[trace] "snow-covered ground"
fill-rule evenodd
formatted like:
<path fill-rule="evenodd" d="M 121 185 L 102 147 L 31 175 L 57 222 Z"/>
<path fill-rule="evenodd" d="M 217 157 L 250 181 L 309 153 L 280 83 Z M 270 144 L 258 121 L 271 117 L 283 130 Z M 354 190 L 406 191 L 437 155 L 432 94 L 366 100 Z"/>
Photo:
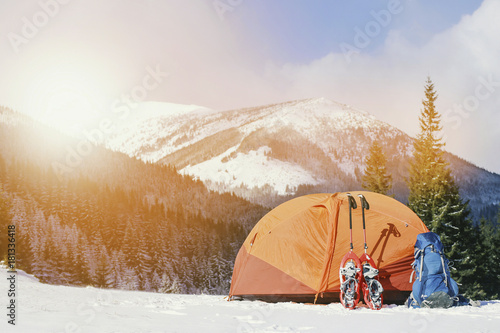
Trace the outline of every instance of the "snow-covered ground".
<path fill-rule="evenodd" d="M 468 307 L 432 310 L 428 309 L 408 309 L 403 306 L 388 305 L 378 312 L 363 308 L 351 311 L 344 309 L 340 304 L 320 305 L 285 303 L 272 304 L 261 302 L 240 301 L 226 302 L 223 296 L 193 295 L 179 295 L 57 286 L 41 284 L 34 279 L 21 272 L 17 275 L 16 326 L 7 324 L 7 271 L 2 268 L 0 274 L 1 307 L 4 313 L 1 317 L 0 332 L 169 332 L 498 332 L 500 328 L 500 301 L 482 302 L 479 308 Z"/>
<path fill-rule="evenodd" d="M 263 187 L 267 184 L 274 188 L 279 195 L 285 195 L 293 193 L 291 189 L 296 188 L 302 184 L 310 184 L 315 185 L 320 182 L 306 170 L 299 165 L 274 159 L 265 155 L 271 151 L 270 147 L 264 146 L 255 151 L 253 150 L 247 154 L 239 153 L 224 164 L 222 161 L 236 151 L 237 147 L 233 147 L 224 153 L 209 160 L 192 166 L 188 166 L 179 171 L 183 174 L 196 175 L 201 181 L 205 182 L 208 180 L 226 184 L 231 188 L 235 188 L 243 184 L 249 188 L 258 187 Z"/>

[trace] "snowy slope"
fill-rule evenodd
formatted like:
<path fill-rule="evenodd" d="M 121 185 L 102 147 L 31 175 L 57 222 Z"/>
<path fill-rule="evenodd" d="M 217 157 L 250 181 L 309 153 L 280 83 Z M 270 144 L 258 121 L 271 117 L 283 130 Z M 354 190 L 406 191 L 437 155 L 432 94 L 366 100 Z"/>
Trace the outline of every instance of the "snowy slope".
<path fill-rule="evenodd" d="M 112 135 L 107 139 L 106 146 L 115 150 L 121 151 L 131 156 L 138 156 L 140 151 L 142 159 L 156 162 L 158 159 L 157 155 L 166 155 L 180 148 L 175 143 L 181 135 L 180 134 L 184 120 L 193 118 L 195 119 L 209 115 L 214 112 L 210 109 L 194 105 L 184 105 L 169 103 L 147 102 L 143 102 L 128 108 L 126 112 L 114 123 L 114 127 Z M 157 145 L 157 138 L 165 139 L 161 146 Z M 149 147 L 155 147 L 151 152 L 145 152 Z"/>
<path fill-rule="evenodd" d="M 259 160 L 253 161 L 252 157 L 261 157 L 261 149 L 269 149 L 266 143 L 270 138 L 285 139 L 292 143 L 298 134 L 302 146 L 306 144 L 318 147 L 320 152 L 336 163 L 341 170 L 350 175 L 354 175 L 355 165 L 353 159 L 342 152 L 340 156 L 334 153 L 335 148 L 343 149 L 344 144 L 338 141 L 339 137 L 356 129 L 366 132 L 371 139 L 382 136 L 389 139 L 404 134 L 397 129 L 376 119 L 366 112 L 323 98 L 317 98 L 246 109 L 221 112 L 211 111 L 198 107 L 156 103 L 142 103 L 123 123 L 107 142 L 108 147 L 148 161 L 175 164 L 184 173 L 192 175 L 205 181 L 224 182 L 230 189 L 242 185 L 260 187 L 264 184 L 270 185 L 279 195 L 288 194 L 284 190 L 287 184 L 291 189 L 301 184 L 317 184 L 324 181 L 321 175 L 298 161 L 289 161 L 273 157 L 272 147 L 264 168 L 258 166 L 264 164 Z M 262 142 L 254 143 L 254 149 L 243 149 L 240 145 L 259 134 Z M 357 143 L 356 152 L 363 154 L 369 148 L 364 139 Z M 274 179 L 269 175 L 280 173 L 282 179 Z M 264 178 L 255 178 L 256 171 L 265 171 L 258 174 Z M 244 169 L 253 170 L 254 176 L 250 175 Z M 197 154 L 198 158 L 185 158 Z M 407 151 L 407 145 L 403 145 L 403 149 Z M 281 180 L 291 179 L 288 183 Z M 359 157 L 357 162 L 363 162 Z"/>
<path fill-rule="evenodd" d="M 236 151 L 236 147 L 231 148 L 223 154 L 212 159 L 195 165 L 186 167 L 181 171 L 186 174 L 196 175 L 197 178 L 206 183 L 210 181 L 221 183 L 233 188 L 243 185 L 249 188 L 256 187 L 260 188 L 269 185 L 280 195 L 284 195 L 288 194 L 287 188 L 296 187 L 302 184 L 310 184 L 315 185 L 320 182 L 309 172 L 299 165 L 270 158 L 266 154 L 270 152 L 270 148 L 266 146 L 262 146 L 256 151 L 253 150 L 246 154 L 238 152 L 235 157 L 223 162 L 223 158 L 228 158 L 232 153 Z"/>
<path fill-rule="evenodd" d="M 147 161 L 175 165 L 180 172 L 202 180 L 208 188 L 221 192 L 232 192 L 251 201 L 271 207 L 305 191 L 332 192 L 361 189 L 361 175 L 370 146 L 375 139 L 381 143 L 388 160 L 388 169 L 393 177 L 393 192 L 400 201 L 406 201 L 408 193 L 407 184 L 409 160 L 412 154 L 413 139 L 397 128 L 379 120 L 367 112 L 324 98 L 308 99 L 227 111 L 215 111 L 203 107 L 151 102 L 143 103 L 132 109 L 130 115 L 121 120 L 106 141 L 107 147 Z M 473 212 L 477 218 L 481 209 L 500 202 L 500 175 L 490 173 L 448 153 L 454 175 L 457 179 L 464 198 L 470 201 Z"/>
<path fill-rule="evenodd" d="M 320 305 L 285 303 L 272 304 L 260 302 L 241 301 L 227 302 L 223 296 L 159 294 L 152 293 L 58 286 L 42 284 L 25 274 L 18 274 L 17 288 L 18 292 L 16 326 L 8 325 L 5 314 L 0 324 L 0 332 L 124 332 L 311 332 L 454 332 L 497 332 L 500 325 L 500 301 L 482 302 L 479 308 L 468 307 L 432 310 L 428 309 L 408 309 L 403 306 L 388 305 L 378 312 L 363 308 L 351 311 L 344 309 L 340 304 Z M 6 304 L 7 270 L 0 268 L 0 284 L 2 309 Z"/>
<path fill-rule="evenodd" d="M 240 133 L 247 135 L 263 128 L 274 134 L 283 128 L 290 128 L 302 134 L 313 143 L 321 146 L 326 151 L 328 142 L 334 133 L 351 128 L 366 128 L 375 131 L 382 128 L 390 133 L 402 132 L 395 128 L 376 119 L 366 112 L 323 98 L 316 98 L 253 108 L 220 112 L 197 106 L 190 106 L 169 103 L 147 102 L 142 103 L 135 107 L 130 114 L 118 123 L 115 131 L 107 143 L 107 147 L 147 160 L 155 162 L 170 154 L 190 144 L 201 141 L 207 137 L 231 128 L 237 128 Z"/>

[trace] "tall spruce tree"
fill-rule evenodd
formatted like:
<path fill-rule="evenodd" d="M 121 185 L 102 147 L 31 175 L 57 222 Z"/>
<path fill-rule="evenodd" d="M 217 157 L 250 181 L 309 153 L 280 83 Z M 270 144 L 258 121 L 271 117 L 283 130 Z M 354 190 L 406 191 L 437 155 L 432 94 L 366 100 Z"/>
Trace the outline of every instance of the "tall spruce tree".
<path fill-rule="evenodd" d="M 475 291 L 481 299 L 498 299 L 500 296 L 500 234 L 499 224 L 495 224 L 494 221 L 488 219 L 482 218 L 479 224 L 478 237 L 480 241 L 476 250 L 476 256 L 479 269 L 481 270 L 479 275 L 478 284 L 482 287 L 475 290 Z M 498 221 L 500 224 L 500 211 L 498 217 Z"/>
<path fill-rule="evenodd" d="M 366 190 L 386 195 L 392 187 L 392 176 L 387 173 L 386 165 L 387 161 L 386 157 L 379 143 L 375 140 L 372 144 L 370 148 L 370 153 L 366 160 L 366 164 L 363 177 L 362 178 L 362 187 Z"/>
<path fill-rule="evenodd" d="M 448 258 L 454 263 L 455 267 L 452 271 L 453 277 L 462 284 L 461 292 L 471 296 L 475 294 L 474 290 L 478 272 L 473 251 L 477 246 L 477 239 L 471 236 L 475 234 L 469 215 L 468 203 L 461 200 L 459 193 L 459 189 L 452 176 L 449 164 L 444 157 L 444 153 L 442 149 L 445 144 L 439 134 L 442 128 L 440 124 L 440 115 L 436 109 L 435 104 L 437 97 L 433 82 L 428 78 L 425 85 L 425 97 L 422 103 L 424 107 L 419 118 L 421 131 L 414 142 L 414 148 L 413 159 L 410 164 L 410 176 L 408 182 L 410 192 L 408 200 L 408 205 L 422 220 L 430 230 L 438 234 L 441 238 Z"/>

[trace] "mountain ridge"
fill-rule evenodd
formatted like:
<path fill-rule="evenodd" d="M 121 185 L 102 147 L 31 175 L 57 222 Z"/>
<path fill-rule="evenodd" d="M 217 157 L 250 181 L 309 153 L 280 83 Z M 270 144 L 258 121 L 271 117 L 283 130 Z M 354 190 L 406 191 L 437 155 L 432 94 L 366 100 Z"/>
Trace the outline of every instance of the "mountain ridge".
<path fill-rule="evenodd" d="M 311 191 L 336 192 L 361 188 L 361 175 L 371 142 L 376 139 L 381 142 L 388 159 L 388 168 L 394 179 L 393 194 L 404 203 L 409 193 L 405 181 L 408 176 L 408 163 L 411 158 L 413 149 L 413 138 L 396 127 L 377 119 L 369 113 L 344 104 L 320 97 L 225 111 L 214 111 L 204 115 L 196 111 L 174 119 L 155 119 L 154 124 L 145 122 L 135 125 L 138 132 L 120 133 L 128 138 L 120 141 L 115 134 L 106 143 L 108 147 L 148 161 L 174 165 L 182 173 L 203 181 L 208 188 L 221 192 L 232 192 L 251 201 L 270 207 L 302 192 L 299 188 L 307 188 Z M 450 153 L 445 153 L 465 198 L 472 201 L 474 217 L 478 218 L 480 210 L 486 206 L 500 202 L 500 175 L 484 170 Z M 141 137 L 147 137 L 147 144 L 141 144 L 137 134 Z M 135 140 L 134 149 L 126 144 L 131 140 Z M 277 174 L 279 179 L 272 178 L 272 174 Z M 474 180 L 479 174 L 481 181 Z M 247 170 L 256 170 L 253 174 Z"/>

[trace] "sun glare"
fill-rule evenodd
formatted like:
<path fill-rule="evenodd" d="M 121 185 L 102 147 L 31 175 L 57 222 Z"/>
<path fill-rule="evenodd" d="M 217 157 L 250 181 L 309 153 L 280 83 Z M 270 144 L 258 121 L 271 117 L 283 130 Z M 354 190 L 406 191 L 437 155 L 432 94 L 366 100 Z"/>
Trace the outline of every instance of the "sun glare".
<path fill-rule="evenodd" d="M 80 130 L 90 125 L 96 121 L 102 111 L 102 107 L 99 102 L 99 97 L 103 89 L 102 85 L 97 74 L 86 68 L 75 65 L 68 65 L 64 66 L 55 66 L 49 69 L 44 70 L 30 80 L 31 83 L 26 91 L 23 108 L 25 112 L 31 115 L 35 118 L 51 126 L 67 132 L 72 132 Z"/>

